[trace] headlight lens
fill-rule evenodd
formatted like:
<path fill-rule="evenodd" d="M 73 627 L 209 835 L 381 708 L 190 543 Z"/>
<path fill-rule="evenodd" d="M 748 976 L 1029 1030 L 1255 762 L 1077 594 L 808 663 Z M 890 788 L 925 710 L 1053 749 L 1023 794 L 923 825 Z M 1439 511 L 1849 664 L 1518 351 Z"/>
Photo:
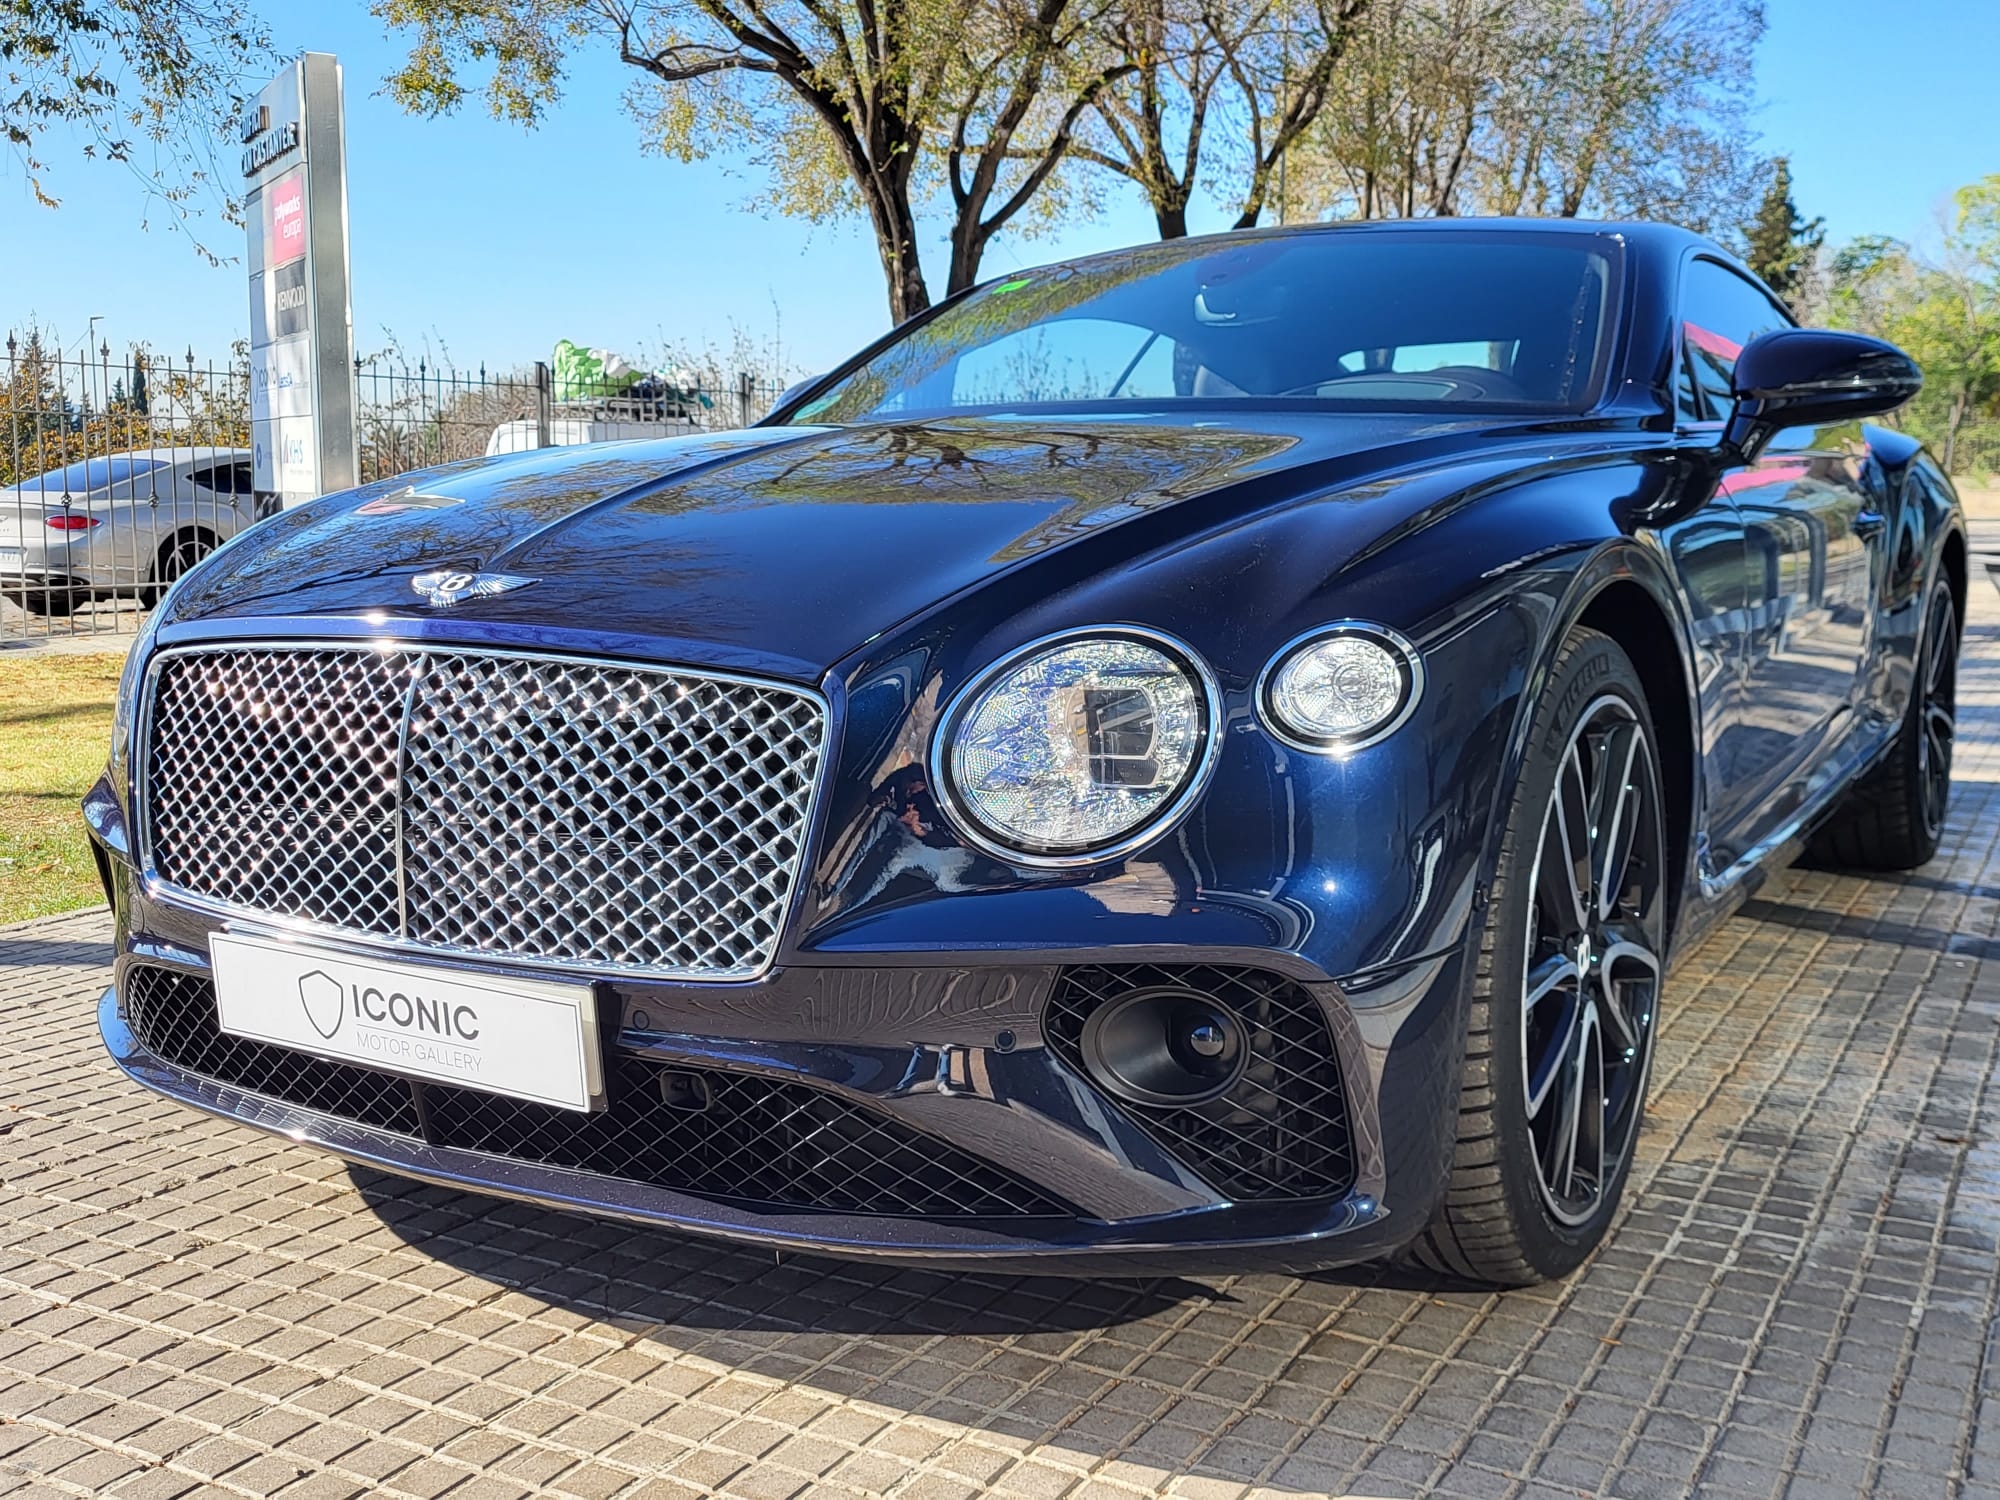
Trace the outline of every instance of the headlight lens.
<path fill-rule="evenodd" d="M 1192 659 L 1147 639 L 1109 637 L 1073 639 L 1045 646 L 1002 668 L 947 720 L 946 778 L 956 807 L 985 840 L 1028 856 L 1069 857 L 1107 854 L 1174 808 L 1201 769 L 1212 733 L 1210 694 Z"/>
<path fill-rule="evenodd" d="M 1370 744 L 1394 727 L 1410 707 L 1421 684 L 1421 664 L 1412 646 L 1380 626 L 1337 626 L 1292 643 L 1281 653 L 1266 677 L 1261 706 L 1281 737 L 1303 748 L 1334 751 Z"/>

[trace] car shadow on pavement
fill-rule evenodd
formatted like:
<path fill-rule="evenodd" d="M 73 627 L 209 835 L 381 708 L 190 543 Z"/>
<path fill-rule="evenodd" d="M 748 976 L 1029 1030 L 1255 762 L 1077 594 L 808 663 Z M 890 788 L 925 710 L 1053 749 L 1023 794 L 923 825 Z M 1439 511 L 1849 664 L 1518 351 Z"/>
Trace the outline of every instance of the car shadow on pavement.
<path fill-rule="evenodd" d="M 433 1186 L 352 1165 L 347 1174 L 369 1209 L 412 1248 L 458 1269 L 573 1313 L 608 1322 L 788 1334 L 996 1336 L 1106 1328 L 1156 1317 L 1188 1302 L 1227 1303 L 1231 1298 L 1193 1281 L 1176 1278 L 1083 1280 L 886 1266 L 753 1249 Z"/>
<path fill-rule="evenodd" d="M 1836 937 L 1889 944 L 1899 948 L 1932 950 L 1967 959 L 2000 959 L 2000 941 L 1876 916 L 1844 913 L 1761 899 L 1745 901 L 1740 914 L 1746 919 Z"/>

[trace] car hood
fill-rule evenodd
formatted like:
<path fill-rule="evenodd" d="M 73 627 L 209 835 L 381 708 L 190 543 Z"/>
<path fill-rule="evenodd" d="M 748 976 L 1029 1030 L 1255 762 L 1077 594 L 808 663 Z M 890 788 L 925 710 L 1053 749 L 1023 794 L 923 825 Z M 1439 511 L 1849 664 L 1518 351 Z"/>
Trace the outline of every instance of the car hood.
<path fill-rule="evenodd" d="M 966 590 L 1016 575 L 1026 591 L 1041 560 L 1081 546 L 1109 548 L 1106 565 L 1283 501 L 1479 451 L 1506 437 L 1534 443 L 1535 427 L 1486 417 L 1456 420 L 1318 415 L 1233 421 L 966 418 L 849 428 L 773 428 L 534 453 L 435 470 L 328 497 L 252 528 L 176 590 L 166 639 L 184 626 L 346 617 L 408 630 L 535 637 L 556 648 L 586 633 L 597 649 L 665 658 L 683 644 L 685 659 L 815 681 L 829 666 L 903 621 Z M 439 609 L 424 603 L 410 580 L 432 569 L 483 570 L 531 580 L 533 585 Z M 1350 546 L 1363 546 L 1389 520 L 1374 506 L 1354 506 Z"/>

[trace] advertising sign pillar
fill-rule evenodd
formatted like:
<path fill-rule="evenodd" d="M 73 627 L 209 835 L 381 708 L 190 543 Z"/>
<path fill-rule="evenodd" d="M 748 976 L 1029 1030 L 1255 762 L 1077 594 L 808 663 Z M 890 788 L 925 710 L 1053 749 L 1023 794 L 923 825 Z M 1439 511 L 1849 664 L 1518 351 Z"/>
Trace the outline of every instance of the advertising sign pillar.
<path fill-rule="evenodd" d="M 291 505 L 358 483 L 341 68 L 332 54 L 304 53 L 261 92 L 241 120 L 251 319 L 251 423 L 256 487 Z"/>

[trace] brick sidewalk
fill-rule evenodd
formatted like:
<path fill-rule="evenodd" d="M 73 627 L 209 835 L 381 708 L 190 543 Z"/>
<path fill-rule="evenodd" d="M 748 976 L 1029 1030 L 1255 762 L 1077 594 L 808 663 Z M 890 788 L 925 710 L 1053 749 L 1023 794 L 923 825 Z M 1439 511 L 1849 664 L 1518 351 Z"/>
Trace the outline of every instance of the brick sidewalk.
<path fill-rule="evenodd" d="M 1944 856 L 1917 875 L 1887 881 L 1787 872 L 1675 972 L 1636 1183 L 1612 1245 L 1569 1284 L 1495 1297 L 1396 1285 L 1379 1274 L 1086 1285 L 867 1269 L 750 1254 L 401 1182 L 163 1103 L 121 1080 L 98 1048 L 92 1017 L 110 947 L 103 913 L 76 914 L 0 934 L 0 1493 L 56 1495 L 726 1495 L 1075 1496 L 1302 1494 L 1505 1496 L 1843 1495 L 2000 1497 L 2000 1375 L 1989 1368 L 2000 1279 L 2000 1105 L 1989 1088 L 2000 1031 L 2000 601 L 1975 577 L 1954 810 Z"/>

